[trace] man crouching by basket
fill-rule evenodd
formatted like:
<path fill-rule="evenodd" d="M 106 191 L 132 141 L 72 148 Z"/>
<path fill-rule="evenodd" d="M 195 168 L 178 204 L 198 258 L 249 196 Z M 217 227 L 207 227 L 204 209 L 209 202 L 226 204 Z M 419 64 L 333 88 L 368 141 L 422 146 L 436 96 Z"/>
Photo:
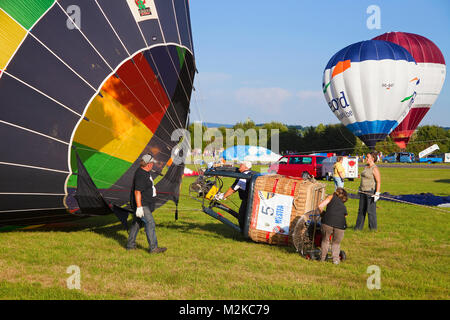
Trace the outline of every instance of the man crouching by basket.
<path fill-rule="evenodd" d="M 347 192 L 342 188 L 337 188 L 335 192 L 320 203 L 319 208 L 320 212 L 322 212 L 326 206 L 326 211 L 322 214 L 321 223 L 322 221 L 321 230 L 322 234 L 321 251 L 321 261 L 325 261 L 327 257 L 328 253 L 331 235 L 333 238 L 331 248 L 333 263 L 338 265 L 340 262 L 340 244 L 344 236 L 344 233 L 347 226 L 346 222 L 347 210 L 344 204 L 348 199 Z"/>
<path fill-rule="evenodd" d="M 242 201 L 239 210 L 239 217 L 238 215 L 239 226 L 242 232 L 244 230 L 245 218 L 247 213 L 248 191 L 247 184 L 247 180 L 238 178 L 232 185 L 225 193 L 220 195 L 218 199 L 221 200 L 225 200 L 235 192 L 238 191 L 240 200 Z M 251 168 L 253 164 L 249 161 L 243 161 L 240 165 L 238 172 L 245 174 L 252 174 Z"/>

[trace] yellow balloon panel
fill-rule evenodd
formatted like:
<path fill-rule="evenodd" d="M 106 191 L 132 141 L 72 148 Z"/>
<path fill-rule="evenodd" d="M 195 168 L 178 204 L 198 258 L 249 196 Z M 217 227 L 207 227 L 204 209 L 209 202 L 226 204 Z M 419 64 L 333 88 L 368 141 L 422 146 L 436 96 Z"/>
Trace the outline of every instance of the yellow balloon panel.
<path fill-rule="evenodd" d="M 87 119 L 82 122 L 78 128 L 74 139 L 76 142 L 112 156 L 132 163 L 137 159 L 149 142 L 153 134 L 143 123 L 132 114 L 108 93 L 101 91 L 102 96 L 97 96 L 91 103 L 85 116 Z"/>
<path fill-rule="evenodd" d="M 25 30 L 3 11 L 1 9 L 0 11 L 0 68 L 3 70 L 10 59 L 22 41 L 26 34 L 26 30 Z"/>

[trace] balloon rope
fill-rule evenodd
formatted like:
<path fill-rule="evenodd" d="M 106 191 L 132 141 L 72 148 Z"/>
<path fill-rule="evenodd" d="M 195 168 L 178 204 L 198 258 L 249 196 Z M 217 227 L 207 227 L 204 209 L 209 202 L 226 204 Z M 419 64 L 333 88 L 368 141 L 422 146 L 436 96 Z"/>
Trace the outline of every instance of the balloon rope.
<path fill-rule="evenodd" d="M 182 127 L 182 123 L 178 116 L 178 114 L 175 107 L 172 102 L 170 98 L 170 96 L 159 71 L 157 65 L 154 60 L 153 56 L 150 51 L 149 53 L 154 64 L 157 69 L 158 74 L 160 79 L 166 92 L 166 94 L 170 101 L 175 111 L 175 115 L 176 115 L 178 122 L 178 126 L 168 113 L 167 117 L 170 118 L 170 119 L 175 128 L 180 127 Z M 136 20 L 136 24 L 140 32 L 142 38 L 147 47 L 149 47 L 149 46 L 144 36 L 141 28 L 138 22 Z M 157 18 L 158 22 L 160 28 L 161 34 L 163 37 L 163 43 L 167 46 L 165 46 L 168 53 L 167 45 L 167 43 L 165 40 L 164 34 L 161 26 L 159 18 L 158 19 Z M 172 57 L 171 56 L 169 52 L 169 57 L 173 63 Z M 185 91 L 185 93 L 188 100 L 189 101 L 190 101 L 189 97 L 187 95 Z M 184 87 L 181 81 L 180 82 L 182 85 L 184 90 Z M 180 79 L 179 73 L 178 75 L 178 79 Z M 176 20 L 176 14 L 175 16 L 175 22 Z M 139 70 L 137 66 L 135 67 Z M 177 25 L 177 29 L 178 31 L 178 27 Z M 180 43 L 181 45 L 181 41 L 180 39 Z M 176 72 L 176 67 L 175 70 Z"/>
<path fill-rule="evenodd" d="M 110 21 L 97 1 L 98 0 L 95 0 L 96 3 L 109 25 L 127 53 L 130 58 L 133 59 L 130 54 L 128 50 L 112 25 Z M 126 87 L 135 97 L 138 101 L 145 109 L 150 116 L 152 116 L 154 120 L 157 120 L 154 116 L 147 108 L 134 94 L 122 80 L 119 76 L 119 79 Z M 139 29 L 144 40 L 144 42 L 147 46 L 148 49 L 148 45 L 137 22 L 136 23 Z M 145 82 L 145 79 L 139 69 L 137 65 L 133 63 L 144 80 Z M 163 112 L 165 111 L 164 108 L 157 98 L 157 100 Z M 173 105 L 173 104 L 166 90 L 166 94 L 171 104 Z M 152 89 L 148 86 L 152 94 L 156 97 Z M 169 136 L 171 136 L 170 135 L 165 128 L 163 128 Z M 82 31 L 78 29 L 80 32 Z M 146 84 L 148 85 L 147 81 Z M 71 19 L 69 16 L 68 17 Z"/>
<path fill-rule="evenodd" d="M 410 202 L 393 198 L 382 195 L 379 195 L 380 198 L 384 198 L 384 199 L 402 203 L 415 206 L 431 209 L 437 211 L 448 213 L 450 213 L 450 211 L 434 207 L 420 204 Z M 345 190 L 353 191 L 359 193 L 365 194 L 371 196 L 372 196 L 375 194 L 367 192 L 366 192 L 359 190 L 352 189 L 347 187 L 344 187 Z M 331 183 L 327 181 L 327 182 L 331 184 Z"/>

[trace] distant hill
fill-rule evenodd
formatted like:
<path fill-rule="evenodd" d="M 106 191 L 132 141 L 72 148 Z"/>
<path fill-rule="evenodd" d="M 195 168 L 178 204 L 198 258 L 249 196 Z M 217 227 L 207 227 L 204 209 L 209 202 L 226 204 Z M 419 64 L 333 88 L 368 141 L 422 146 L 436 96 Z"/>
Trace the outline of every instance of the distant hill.
<path fill-rule="evenodd" d="M 225 124 L 224 124 L 216 123 L 207 122 L 202 124 L 208 128 L 218 128 L 220 127 L 231 128 L 235 125 Z"/>
<path fill-rule="evenodd" d="M 229 128 L 233 128 L 234 124 L 224 124 L 211 122 L 202 123 L 208 128 L 217 128 L 222 127 Z M 307 126 L 297 125 L 285 125 L 290 129 L 294 129 L 303 130 L 307 128 Z M 260 127 L 264 125 L 264 123 L 260 123 L 258 124 L 254 124 L 258 127 Z M 450 127 L 443 127 L 443 129 L 448 130 L 450 130 Z"/>
<path fill-rule="evenodd" d="M 222 127 L 229 128 L 233 128 L 234 124 L 225 124 L 209 122 L 204 123 L 202 124 L 208 128 L 217 128 Z M 291 128 L 299 129 L 301 130 L 305 128 L 304 126 L 298 125 L 289 125 L 286 127 Z M 261 124 L 256 124 L 257 127 L 260 127 L 264 125 L 264 123 L 259 123 Z"/>
<path fill-rule="evenodd" d="M 290 130 L 291 128 L 294 129 L 302 130 L 306 128 L 306 127 L 299 125 L 287 125 L 287 126 Z"/>

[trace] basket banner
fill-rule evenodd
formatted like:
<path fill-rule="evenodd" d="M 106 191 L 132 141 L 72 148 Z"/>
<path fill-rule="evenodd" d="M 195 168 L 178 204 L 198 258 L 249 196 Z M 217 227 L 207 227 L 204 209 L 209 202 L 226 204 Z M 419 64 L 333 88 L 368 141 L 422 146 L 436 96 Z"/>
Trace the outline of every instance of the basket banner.
<path fill-rule="evenodd" d="M 258 196 L 256 199 L 257 216 L 256 217 L 256 229 L 261 231 L 272 232 L 288 235 L 292 209 L 293 197 L 285 195 L 270 192 L 258 191 Z"/>

